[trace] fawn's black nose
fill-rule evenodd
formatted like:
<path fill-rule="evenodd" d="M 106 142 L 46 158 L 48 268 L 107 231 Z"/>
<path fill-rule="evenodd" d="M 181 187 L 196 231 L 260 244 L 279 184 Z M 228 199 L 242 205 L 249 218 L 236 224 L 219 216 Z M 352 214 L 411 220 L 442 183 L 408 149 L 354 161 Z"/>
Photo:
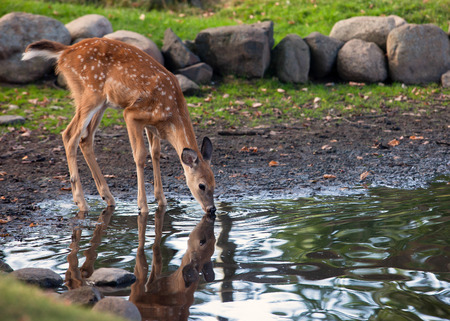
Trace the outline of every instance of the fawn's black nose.
<path fill-rule="evenodd" d="M 211 206 L 207 208 L 207 212 L 210 216 L 214 218 L 215 216 L 216 209 L 214 205 L 212 206 Z"/>

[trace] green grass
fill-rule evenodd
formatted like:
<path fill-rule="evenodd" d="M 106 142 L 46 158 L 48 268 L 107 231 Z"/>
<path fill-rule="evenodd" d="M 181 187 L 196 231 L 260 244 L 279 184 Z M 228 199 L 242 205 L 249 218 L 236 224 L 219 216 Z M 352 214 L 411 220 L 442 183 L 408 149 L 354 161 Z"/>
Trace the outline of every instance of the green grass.
<path fill-rule="evenodd" d="M 56 299 L 51 295 L 46 294 L 34 287 L 26 285 L 0 274 L 0 290 L 2 294 L 2 298 L 0 301 L 0 308 L 2 316 L 2 320 L 8 321 L 19 320 L 42 321 L 77 321 L 81 320 L 100 321 L 119 321 L 124 319 L 102 313 L 90 311 L 84 308 L 72 306 Z"/>
<path fill-rule="evenodd" d="M 399 15 L 411 23 L 433 23 L 448 31 L 449 7 L 447 0 L 424 1 L 420 0 L 375 0 L 370 2 L 359 0 L 336 1 L 330 0 L 235 0 L 223 1 L 215 7 L 205 10 L 180 6 L 177 10 L 149 11 L 140 8 L 102 7 L 66 3 L 23 0 L 1 0 L 0 16 L 13 11 L 21 11 L 48 16 L 67 23 L 85 14 L 97 13 L 105 16 L 111 21 L 114 30 L 127 29 L 147 36 L 161 46 L 165 29 L 170 27 L 183 39 L 194 39 L 197 33 L 206 28 L 269 20 L 275 21 L 274 37 L 277 43 L 287 34 L 294 33 L 304 37 L 315 30 L 327 35 L 337 21 L 358 15 Z M 399 83 L 387 86 L 369 85 L 361 87 L 342 84 L 331 86 L 310 83 L 303 85 L 284 84 L 267 76 L 263 79 L 249 80 L 227 77 L 215 86 L 204 86 L 199 96 L 187 98 L 193 121 L 202 126 L 211 125 L 220 121 L 233 126 L 252 126 L 282 123 L 302 122 L 311 118 L 331 117 L 336 119 L 353 115 L 399 110 L 426 113 L 431 106 L 444 104 L 440 96 L 450 94 L 449 89 L 443 89 L 436 85 L 402 87 Z M 0 87 L 0 114 L 15 114 L 25 116 L 27 121 L 24 127 L 33 130 L 39 128 L 58 133 L 67 125 L 74 112 L 68 91 L 42 85 Z M 103 118 L 102 126 L 123 125 L 121 111 L 109 109 Z M 0 134 L 10 130 L 16 130 L 22 126 L 4 127 L 0 128 Z M 9 105 L 18 105 L 18 109 L 11 110 Z"/>

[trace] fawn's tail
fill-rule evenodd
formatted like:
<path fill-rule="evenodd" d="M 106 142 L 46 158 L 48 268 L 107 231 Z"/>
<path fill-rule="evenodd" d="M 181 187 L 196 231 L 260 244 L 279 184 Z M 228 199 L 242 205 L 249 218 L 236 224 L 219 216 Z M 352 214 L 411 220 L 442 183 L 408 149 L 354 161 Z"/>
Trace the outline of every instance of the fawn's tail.
<path fill-rule="evenodd" d="M 62 52 L 69 47 L 58 42 L 51 41 L 47 40 L 41 40 L 28 45 L 22 57 L 22 60 L 29 60 L 35 57 L 40 57 L 46 59 L 58 59 Z"/>

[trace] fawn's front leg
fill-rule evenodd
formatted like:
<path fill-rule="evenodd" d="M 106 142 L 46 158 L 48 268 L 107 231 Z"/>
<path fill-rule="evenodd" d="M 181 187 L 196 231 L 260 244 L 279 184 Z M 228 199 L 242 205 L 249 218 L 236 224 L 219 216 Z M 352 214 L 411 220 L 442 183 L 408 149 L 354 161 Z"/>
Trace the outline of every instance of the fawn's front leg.
<path fill-rule="evenodd" d="M 155 198 L 158 203 L 158 206 L 163 206 L 167 205 L 167 201 L 164 194 L 163 190 L 161 174 L 160 167 L 160 163 L 161 147 L 160 138 L 150 130 L 147 128 L 145 128 L 146 134 L 148 139 L 152 161 L 153 168 L 154 184 L 154 192 Z"/>
<path fill-rule="evenodd" d="M 134 118 L 137 109 L 130 108 L 126 108 L 123 113 L 126 124 L 130 142 L 132 148 L 134 160 L 136 164 L 137 179 L 138 189 L 138 195 L 137 200 L 139 211 L 142 213 L 149 213 L 146 194 L 145 191 L 145 186 L 144 167 L 146 159 L 147 154 L 145 145 L 144 141 L 143 132 L 145 127 L 142 122 Z"/>

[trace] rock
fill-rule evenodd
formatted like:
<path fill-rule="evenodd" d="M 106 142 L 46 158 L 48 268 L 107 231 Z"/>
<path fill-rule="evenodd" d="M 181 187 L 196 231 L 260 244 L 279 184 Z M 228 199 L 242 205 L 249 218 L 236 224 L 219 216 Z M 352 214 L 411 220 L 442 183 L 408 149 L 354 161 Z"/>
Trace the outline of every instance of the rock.
<path fill-rule="evenodd" d="M 15 12 L 4 15 L 0 19 L 0 81 L 8 83 L 28 83 L 39 79 L 53 70 L 54 61 L 44 61 L 40 59 L 34 59 L 27 61 L 21 61 L 22 55 L 26 47 L 31 43 L 42 39 L 46 39 L 60 42 L 64 44 L 70 44 L 70 35 L 64 24 L 54 19 L 43 16 L 19 12 Z"/>
<path fill-rule="evenodd" d="M 441 83 L 443 88 L 450 88 L 450 70 L 448 71 L 441 76 Z"/>
<path fill-rule="evenodd" d="M 338 39 L 329 37 L 322 34 L 318 32 L 314 32 L 303 39 L 309 47 L 310 51 L 311 64 L 310 62 L 310 76 L 313 78 L 322 78 L 326 76 L 332 72 L 335 66 L 338 52 L 344 44 L 344 42 Z"/>
<path fill-rule="evenodd" d="M 212 67 L 214 71 L 222 75 L 232 74 L 249 78 L 259 77 L 263 77 L 270 63 L 270 41 L 267 30 L 255 26 L 247 25 L 241 25 L 237 26 L 229 26 L 206 29 L 197 34 L 195 41 L 197 52 L 201 59 L 203 61 Z"/>
<path fill-rule="evenodd" d="M 166 67 L 171 71 L 183 68 L 196 64 L 200 62 L 200 58 L 189 50 L 188 48 L 176 34 L 171 30 L 173 29 L 167 28 L 164 34 L 164 38 L 162 50 L 166 63 Z"/>
<path fill-rule="evenodd" d="M 116 297 L 105 297 L 94 305 L 93 310 L 103 312 L 107 312 L 124 318 L 128 320 L 135 321 L 139 321 L 142 319 L 139 311 L 137 307 L 131 302 L 122 298 Z"/>
<path fill-rule="evenodd" d="M 197 93 L 200 89 L 198 85 L 194 82 L 185 76 L 180 74 L 177 74 L 175 75 L 180 85 L 183 94 L 188 95 L 193 95 Z"/>
<path fill-rule="evenodd" d="M 162 65 L 164 66 L 164 58 L 161 52 L 156 44 L 150 39 L 138 33 L 130 31 L 124 30 L 120 30 L 113 33 L 107 34 L 103 37 L 107 38 L 122 41 L 129 44 L 133 45 L 145 52 L 151 56 Z"/>
<path fill-rule="evenodd" d="M 23 268 L 12 272 L 9 274 L 17 279 L 25 282 L 31 284 L 36 285 L 42 288 L 57 288 L 63 284 L 63 280 L 60 275 L 49 269 L 43 268 Z"/>
<path fill-rule="evenodd" d="M 273 35 L 274 35 L 274 25 L 273 21 L 264 21 L 262 22 L 258 22 L 250 25 L 250 26 L 262 29 L 265 33 L 268 38 L 269 42 L 269 49 L 272 49 L 275 43 Z"/>
<path fill-rule="evenodd" d="M 129 285 L 135 282 L 136 278 L 134 274 L 122 269 L 116 268 L 100 268 L 95 270 L 92 275 L 88 279 L 89 281 L 94 282 L 95 285 L 100 286 L 122 286 Z"/>
<path fill-rule="evenodd" d="M 329 36 L 340 40 L 346 42 L 352 39 L 360 39 L 369 42 L 375 42 L 381 49 L 386 50 L 386 43 L 388 34 L 394 29 L 407 23 L 405 20 L 395 15 L 385 17 L 365 16 L 354 17 L 339 21 L 334 25 Z"/>
<path fill-rule="evenodd" d="M 386 80 L 388 75 L 385 56 L 382 50 L 374 43 L 368 42 L 358 39 L 354 39 L 349 41 L 342 47 L 338 53 L 337 62 L 337 68 L 339 76 L 344 80 L 362 82 L 382 82 Z"/>
<path fill-rule="evenodd" d="M 0 259 L 0 272 L 2 272 L 9 273 L 13 271 L 13 270 L 7 263 Z"/>
<path fill-rule="evenodd" d="M 197 84 L 205 84 L 210 82 L 212 78 L 213 74 L 213 70 L 210 66 L 205 63 L 200 63 L 175 71 L 179 74 L 183 75 L 191 80 Z"/>
<path fill-rule="evenodd" d="M 1 115 L 0 118 L 0 125 L 6 125 L 21 124 L 25 123 L 26 119 L 25 118 L 21 116 L 11 115 Z"/>
<path fill-rule="evenodd" d="M 109 20 L 105 17 L 101 15 L 95 14 L 89 14 L 76 19 L 66 24 L 66 28 L 69 30 L 72 40 L 72 42 L 76 42 L 81 39 L 88 38 L 98 37 L 102 37 L 113 32 L 113 28 Z"/>
<path fill-rule="evenodd" d="M 103 298 L 103 296 L 97 288 L 90 286 L 84 286 L 62 293 L 59 297 L 74 304 L 84 305 L 87 306 L 91 306 L 95 304 Z"/>
<path fill-rule="evenodd" d="M 450 41 L 447 34 L 437 26 L 430 24 L 420 25 L 408 24 L 395 29 L 389 34 L 387 42 L 387 53 L 390 73 L 392 80 L 408 84 L 413 84 L 435 82 L 439 82 L 443 73 L 450 69 Z"/>
<path fill-rule="evenodd" d="M 272 65 L 279 80 L 285 82 L 300 83 L 304 83 L 308 81 L 308 77 L 310 65 L 310 54 L 309 47 L 303 39 L 297 35 L 293 34 L 290 34 L 283 38 L 280 42 L 273 50 L 272 55 Z"/>

